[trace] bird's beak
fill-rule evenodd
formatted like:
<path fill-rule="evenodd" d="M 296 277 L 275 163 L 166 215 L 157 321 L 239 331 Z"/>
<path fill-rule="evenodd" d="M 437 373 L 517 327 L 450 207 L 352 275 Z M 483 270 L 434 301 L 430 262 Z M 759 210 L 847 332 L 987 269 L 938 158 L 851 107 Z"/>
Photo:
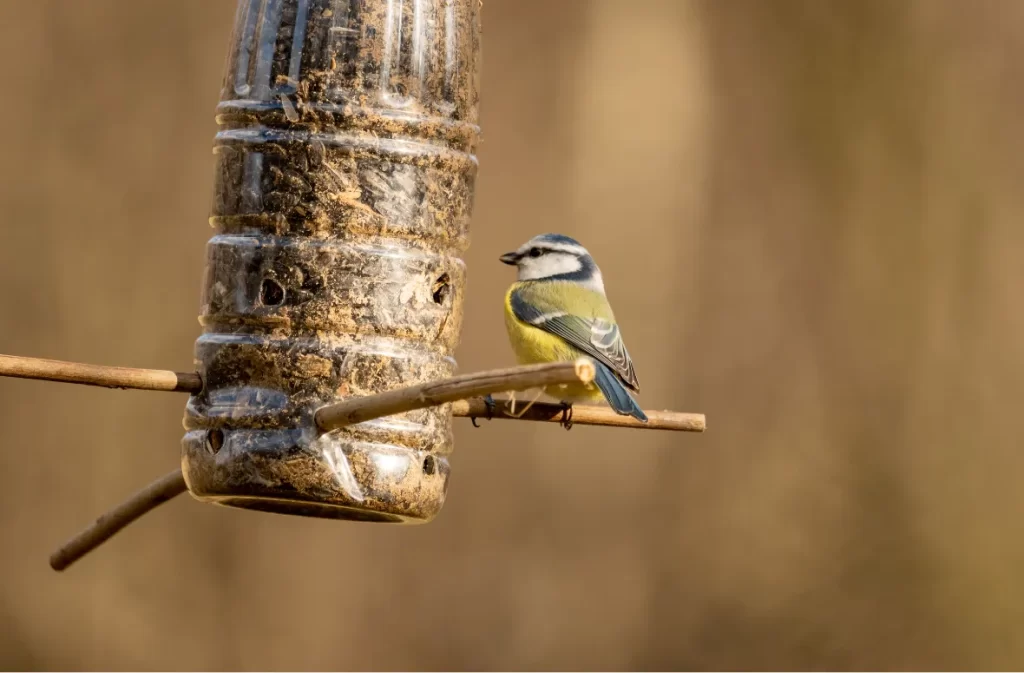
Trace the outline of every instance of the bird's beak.
<path fill-rule="evenodd" d="M 510 252 L 504 254 L 499 257 L 500 261 L 508 265 L 516 265 L 518 260 L 518 255 L 514 252 Z"/>

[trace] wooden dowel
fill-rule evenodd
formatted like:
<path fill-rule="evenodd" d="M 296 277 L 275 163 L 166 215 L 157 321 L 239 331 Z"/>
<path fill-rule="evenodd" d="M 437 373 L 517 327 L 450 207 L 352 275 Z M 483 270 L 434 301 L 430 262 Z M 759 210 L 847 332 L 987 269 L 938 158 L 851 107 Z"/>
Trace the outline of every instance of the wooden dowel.
<path fill-rule="evenodd" d="M 569 381 L 580 380 L 575 374 L 576 363 L 553 363 L 536 366 L 470 374 L 421 386 L 346 401 L 321 409 L 317 415 L 320 429 L 332 429 L 386 415 L 431 406 L 449 401 L 454 402 L 452 412 L 455 417 L 486 418 L 488 413 L 480 392 L 484 387 L 501 392 L 526 389 L 565 381 L 543 378 L 551 376 L 557 379 L 573 367 Z M 114 388 L 199 393 L 202 388 L 202 381 L 198 373 L 105 366 L 17 356 L 0 355 L 0 376 L 52 381 Z M 706 430 L 704 415 L 665 411 L 645 411 L 650 421 L 646 424 L 603 407 L 578 405 L 573 408 L 573 424 L 700 432 Z M 518 419 L 496 410 L 492 418 L 559 422 L 563 411 L 560 405 L 534 403 L 532 407 Z M 525 376 L 526 385 L 508 386 L 507 376 Z M 351 413 L 354 420 L 332 420 Z M 534 378 L 533 370 L 543 371 L 542 380 Z M 438 390 L 431 386 L 438 386 L 445 399 L 437 398 Z M 429 395 L 421 401 L 417 396 L 425 392 Z M 492 381 L 500 381 L 498 389 L 491 386 Z M 506 402 L 498 400 L 499 407 L 505 406 Z M 418 400 L 411 406 L 406 405 L 413 399 Z"/>
<path fill-rule="evenodd" d="M 594 364 L 588 359 L 582 358 L 572 362 L 550 363 L 474 373 L 343 401 L 320 408 L 313 417 L 319 429 L 325 432 L 381 417 L 478 396 L 495 393 L 526 390 L 551 385 L 577 382 L 590 383 L 595 375 Z"/>
<path fill-rule="evenodd" d="M 706 428 L 705 414 L 667 411 L 644 411 L 648 418 L 648 423 L 643 423 L 631 417 L 618 414 L 608 407 L 577 404 L 572 406 L 571 417 L 572 424 L 693 432 L 704 432 Z M 563 408 L 558 404 L 536 402 L 521 416 L 511 416 L 507 414 L 508 400 L 496 399 L 493 414 L 490 414 L 483 398 L 478 397 L 454 402 L 452 406 L 453 416 L 486 419 L 490 417 L 496 419 L 521 420 L 555 422 L 562 422 Z"/>
<path fill-rule="evenodd" d="M 473 418 L 488 418 L 489 412 L 482 396 L 495 393 L 528 390 L 556 384 L 593 381 L 595 373 L 593 363 L 584 358 L 573 362 L 551 363 L 475 373 L 352 399 L 323 407 L 313 416 L 320 431 L 327 431 L 389 415 L 453 402 L 452 415 Z M 0 375 L 114 387 L 197 392 L 203 387 L 199 375 L 156 370 L 138 370 L 4 356 L 0 356 Z M 154 482 L 114 509 L 98 518 L 90 527 L 66 543 L 50 557 L 53 570 L 62 571 L 143 515 L 187 490 L 180 468 Z M 571 421 L 575 424 L 701 432 L 706 428 L 705 415 L 664 411 L 645 411 L 649 421 L 645 424 L 603 407 L 580 405 L 573 407 Z M 557 422 L 561 421 L 563 410 L 560 404 L 534 403 L 517 417 L 506 415 L 509 400 L 495 400 L 494 418 Z"/>
<path fill-rule="evenodd" d="M 51 381 L 113 388 L 198 393 L 202 387 L 201 377 L 195 373 L 181 373 L 170 371 L 104 366 L 45 359 L 0 355 L 0 376 Z"/>
<path fill-rule="evenodd" d="M 133 522 L 161 504 L 183 493 L 187 490 L 182 471 L 178 469 L 158 479 L 133 495 L 123 503 L 101 516 L 85 530 L 61 546 L 50 558 L 50 566 L 57 571 L 62 571 Z"/>

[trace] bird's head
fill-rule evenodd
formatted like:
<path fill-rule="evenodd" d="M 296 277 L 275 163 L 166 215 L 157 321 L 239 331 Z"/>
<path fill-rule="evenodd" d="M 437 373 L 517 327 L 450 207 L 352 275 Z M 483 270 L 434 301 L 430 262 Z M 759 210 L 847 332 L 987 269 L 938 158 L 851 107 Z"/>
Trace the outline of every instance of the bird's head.
<path fill-rule="evenodd" d="M 548 233 L 539 235 L 526 242 L 515 251 L 504 254 L 499 258 L 503 263 L 518 267 L 518 281 L 541 280 L 562 280 L 581 284 L 604 293 L 602 274 L 587 250 L 575 240 L 565 235 Z"/>

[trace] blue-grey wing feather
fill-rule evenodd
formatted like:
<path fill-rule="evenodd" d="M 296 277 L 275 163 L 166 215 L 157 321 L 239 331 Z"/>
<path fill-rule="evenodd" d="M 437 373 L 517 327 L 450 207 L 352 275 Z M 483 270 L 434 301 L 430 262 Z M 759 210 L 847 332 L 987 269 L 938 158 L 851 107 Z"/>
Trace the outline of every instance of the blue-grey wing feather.
<path fill-rule="evenodd" d="M 646 415 L 622 384 L 621 379 L 606 366 L 599 362 L 596 366 L 595 382 L 610 405 L 617 413 L 631 416 L 644 423 L 649 422 Z"/>
<path fill-rule="evenodd" d="M 560 311 L 546 312 L 525 300 L 518 290 L 512 292 L 510 301 L 513 312 L 518 319 L 560 337 L 579 350 L 605 364 L 622 382 L 629 389 L 639 393 L 639 384 L 632 361 L 624 345 L 620 331 L 616 325 L 600 318 L 585 318 Z"/>

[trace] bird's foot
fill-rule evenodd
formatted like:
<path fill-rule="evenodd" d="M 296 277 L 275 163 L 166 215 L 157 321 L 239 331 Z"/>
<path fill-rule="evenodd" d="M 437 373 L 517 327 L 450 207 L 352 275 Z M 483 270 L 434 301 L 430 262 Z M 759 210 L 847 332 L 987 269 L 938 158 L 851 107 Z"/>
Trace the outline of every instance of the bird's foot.
<path fill-rule="evenodd" d="M 487 412 L 486 419 L 489 421 L 493 419 L 495 409 L 497 405 L 491 394 L 489 394 L 483 399 Z M 478 428 L 477 421 L 477 416 L 470 419 L 473 426 Z"/>
<path fill-rule="evenodd" d="M 562 412 L 562 416 L 559 422 L 561 426 L 568 430 L 572 428 L 573 424 L 572 420 L 573 412 L 573 407 L 572 403 L 561 401 Z"/>

